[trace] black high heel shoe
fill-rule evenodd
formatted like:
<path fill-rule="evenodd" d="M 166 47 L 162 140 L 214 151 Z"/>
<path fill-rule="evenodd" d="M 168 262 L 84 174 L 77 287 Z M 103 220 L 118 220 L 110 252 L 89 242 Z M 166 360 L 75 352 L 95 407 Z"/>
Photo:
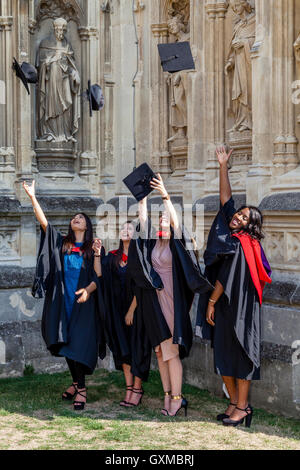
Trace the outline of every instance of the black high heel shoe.
<path fill-rule="evenodd" d="M 132 393 L 133 393 L 137 394 L 141 396 L 139 402 L 137 404 L 129 402 L 127 403 L 131 406 L 135 406 L 136 407 L 140 405 L 142 401 L 142 398 L 144 394 L 144 390 L 142 389 L 143 388 L 139 389 L 133 387 L 132 389 Z"/>
<path fill-rule="evenodd" d="M 75 396 L 77 392 L 77 383 L 72 383 L 72 385 L 75 390 L 75 392 L 73 394 L 69 392 L 65 391 L 62 395 L 62 400 L 68 401 L 72 400 Z"/>
<path fill-rule="evenodd" d="M 180 408 L 178 409 L 174 415 L 169 414 L 169 413 L 166 409 L 167 413 L 166 416 L 173 417 L 177 416 L 178 412 L 182 409 L 184 409 L 185 413 L 185 418 L 187 415 L 188 401 L 181 395 L 176 396 L 172 395 L 171 394 L 171 399 L 173 400 L 177 400 L 181 399 L 182 401 Z"/>
<path fill-rule="evenodd" d="M 129 407 L 133 405 L 129 402 L 125 400 L 123 400 L 120 402 L 120 406 L 127 407 Z M 133 384 L 129 386 L 126 386 L 126 390 L 128 391 L 128 390 L 132 392 L 133 390 Z"/>
<path fill-rule="evenodd" d="M 250 428 L 254 411 L 251 405 L 250 404 L 244 409 L 242 409 L 238 407 L 235 408 L 238 409 L 238 410 L 246 412 L 248 414 L 246 416 L 237 421 L 229 418 L 223 420 L 223 425 L 226 426 L 231 426 L 235 427 L 239 425 L 239 424 L 243 424 L 243 423 L 245 419 L 245 427 Z"/>
<path fill-rule="evenodd" d="M 230 418 L 230 415 L 225 414 L 227 413 L 223 413 L 218 415 L 217 416 L 217 421 L 223 421 L 225 419 Z M 236 404 L 230 403 L 229 405 L 236 407 L 238 405 Z"/>
<path fill-rule="evenodd" d="M 75 411 L 79 411 L 84 409 L 86 402 L 80 401 L 76 401 L 76 399 L 73 403 L 74 409 Z M 87 398 L 85 394 L 84 396 L 81 392 L 86 392 L 87 389 L 85 387 L 84 389 L 80 389 L 82 390 L 80 391 L 77 390 L 76 396 L 79 395 L 86 399 Z"/>

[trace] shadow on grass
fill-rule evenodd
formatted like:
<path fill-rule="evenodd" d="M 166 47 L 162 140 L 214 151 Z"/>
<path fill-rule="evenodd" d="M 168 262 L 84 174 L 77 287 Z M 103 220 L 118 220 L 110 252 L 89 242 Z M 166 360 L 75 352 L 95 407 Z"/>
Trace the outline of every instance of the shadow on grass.
<path fill-rule="evenodd" d="M 15 413 L 45 421 L 52 421 L 58 417 L 75 420 L 79 423 L 85 424 L 89 430 L 104 430 L 103 424 L 98 420 L 106 420 L 128 422 L 148 422 L 175 423 L 193 422 L 217 424 L 215 416 L 226 409 L 228 401 L 214 397 L 207 391 L 188 385 L 183 385 L 183 393 L 189 403 L 188 416 L 184 417 L 182 409 L 180 416 L 173 418 L 163 416 L 160 412 L 163 400 L 163 394 L 158 371 L 150 371 L 149 381 L 143 385 L 145 392 L 142 403 L 139 407 L 126 409 L 119 406 L 119 402 L 123 399 L 125 390 L 123 374 L 119 372 L 110 372 L 103 370 L 98 370 L 87 380 L 88 394 L 88 404 L 83 412 L 75 412 L 72 407 L 72 403 L 63 402 L 60 397 L 62 393 L 70 384 L 70 376 L 68 372 L 50 375 L 37 375 L 26 377 L 0 380 L 0 417 L 6 414 Z M 252 427 L 247 429 L 240 425 L 238 429 L 249 434 L 261 432 L 267 435 L 295 439 L 300 439 L 300 421 L 293 419 L 276 416 L 262 410 L 255 410 Z M 117 434 L 121 429 L 112 430 L 108 434 Z M 217 425 L 223 426 L 221 422 Z"/>

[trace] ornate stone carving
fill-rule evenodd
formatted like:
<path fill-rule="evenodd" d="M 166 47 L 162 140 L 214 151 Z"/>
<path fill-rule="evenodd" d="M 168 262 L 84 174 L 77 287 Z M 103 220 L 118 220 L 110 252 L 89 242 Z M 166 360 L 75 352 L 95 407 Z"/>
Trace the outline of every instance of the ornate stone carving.
<path fill-rule="evenodd" d="M 252 130 L 252 68 L 250 51 L 255 41 L 255 31 L 256 23 L 254 10 L 248 0 L 231 0 L 230 5 L 233 11 L 238 17 L 233 29 L 233 35 L 225 69 L 225 74 L 229 75 L 227 95 L 228 95 L 229 112 L 233 113 L 235 122 L 233 128 L 228 132 L 235 131 L 243 132 L 241 131 Z"/>
<path fill-rule="evenodd" d="M 38 23 L 39 23 L 43 20 L 50 18 L 54 19 L 60 17 L 64 18 L 67 21 L 74 20 L 78 25 L 80 22 L 79 9 L 78 5 L 74 6 L 74 2 L 67 0 L 41 0 L 41 1 L 38 7 L 37 12 L 36 18 Z"/>
<path fill-rule="evenodd" d="M 0 16 L 0 31 L 2 30 L 9 31 L 12 29 L 13 21 L 13 17 L 9 16 Z"/>
<path fill-rule="evenodd" d="M 300 255 L 300 235 L 297 233 L 287 233 L 287 261 L 291 262 L 291 261 L 299 263 Z"/>
<path fill-rule="evenodd" d="M 266 239 L 267 253 L 270 260 L 274 262 L 283 262 L 284 260 L 284 234 L 280 232 L 272 232 L 266 234 Z"/>
<path fill-rule="evenodd" d="M 183 20 L 186 26 L 188 25 L 190 16 L 190 1 L 188 0 L 165 0 L 165 10 L 169 17 L 177 16 L 179 14 L 183 16 Z"/>
<path fill-rule="evenodd" d="M 2 232 L 0 232 L 0 259 L 6 260 L 7 258 L 16 257 L 18 251 L 17 242 L 17 232 L 14 230 L 6 230 Z"/>
<path fill-rule="evenodd" d="M 45 140 L 49 142 L 76 142 L 75 135 L 78 131 L 78 125 L 80 114 L 80 79 L 74 57 L 74 53 L 71 46 L 64 36 L 67 25 L 66 19 L 58 18 L 53 23 L 55 37 L 51 36 L 41 41 L 38 51 L 36 63 L 39 71 L 39 94 L 38 98 L 39 122 L 38 136 L 40 140 Z"/>

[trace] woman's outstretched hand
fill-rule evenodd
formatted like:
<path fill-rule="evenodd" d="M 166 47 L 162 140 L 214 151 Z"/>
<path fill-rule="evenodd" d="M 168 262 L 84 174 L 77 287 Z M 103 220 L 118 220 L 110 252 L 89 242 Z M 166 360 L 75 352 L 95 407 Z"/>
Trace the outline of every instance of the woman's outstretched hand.
<path fill-rule="evenodd" d="M 150 185 L 152 188 L 158 190 L 162 197 L 167 197 L 168 195 L 168 193 L 164 185 L 161 175 L 158 173 L 156 179 L 155 177 L 151 179 Z"/>
<path fill-rule="evenodd" d="M 231 155 L 233 151 L 233 149 L 232 149 L 227 153 L 224 146 L 222 147 L 217 147 L 216 152 L 217 157 L 220 165 L 222 165 L 227 164 Z"/>
<path fill-rule="evenodd" d="M 25 182 L 27 181 L 23 181 L 23 187 L 28 196 L 32 199 L 35 197 L 35 180 L 33 180 L 31 186 L 30 186 Z"/>
<path fill-rule="evenodd" d="M 98 239 L 94 239 L 93 243 L 92 248 L 94 252 L 94 254 L 98 256 L 101 255 L 102 243 L 102 241 L 101 240 L 97 238 Z"/>

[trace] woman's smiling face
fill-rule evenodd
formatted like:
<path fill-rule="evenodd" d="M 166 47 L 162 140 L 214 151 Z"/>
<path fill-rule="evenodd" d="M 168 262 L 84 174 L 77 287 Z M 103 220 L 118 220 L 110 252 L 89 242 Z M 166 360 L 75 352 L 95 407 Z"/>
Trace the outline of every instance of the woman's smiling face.
<path fill-rule="evenodd" d="M 86 222 L 85 218 L 83 214 L 76 214 L 72 220 L 71 221 L 71 227 L 73 231 L 85 231 L 87 228 Z"/>
<path fill-rule="evenodd" d="M 250 209 L 246 207 L 240 210 L 234 214 L 229 224 L 229 228 L 236 231 L 245 229 L 249 223 L 250 217 Z"/>

